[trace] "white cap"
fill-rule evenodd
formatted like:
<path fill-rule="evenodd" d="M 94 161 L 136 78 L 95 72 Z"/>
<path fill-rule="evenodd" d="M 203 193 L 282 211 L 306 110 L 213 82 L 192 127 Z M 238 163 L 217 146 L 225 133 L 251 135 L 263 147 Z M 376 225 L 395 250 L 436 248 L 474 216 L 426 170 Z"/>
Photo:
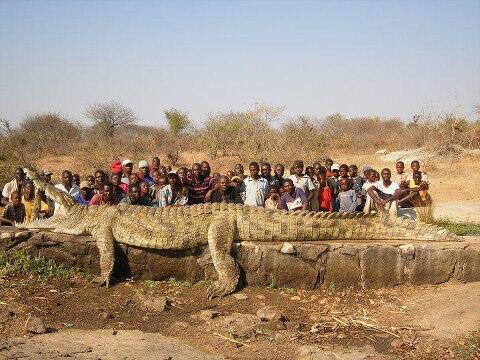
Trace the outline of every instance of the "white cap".
<path fill-rule="evenodd" d="M 148 167 L 149 165 L 148 161 L 146 160 L 140 160 L 138 164 L 139 168 Z"/>
<path fill-rule="evenodd" d="M 133 162 L 131 160 L 127 159 L 126 159 L 122 161 L 122 166 L 124 166 L 128 164 L 133 164 Z"/>
<path fill-rule="evenodd" d="M 333 164 L 331 167 L 332 172 L 334 170 L 339 170 L 340 166 L 339 164 Z"/>

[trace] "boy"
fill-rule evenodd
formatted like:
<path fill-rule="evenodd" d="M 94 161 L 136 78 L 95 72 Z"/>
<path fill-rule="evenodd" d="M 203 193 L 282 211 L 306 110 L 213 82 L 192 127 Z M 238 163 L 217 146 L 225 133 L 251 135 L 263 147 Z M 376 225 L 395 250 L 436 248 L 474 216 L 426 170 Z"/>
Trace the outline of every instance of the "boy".
<path fill-rule="evenodd" d="M 20 191 L 15 190 L 10 193 L 10 201 L 5 207 L 0 218 L 0 224 L 3 226 L 15 226 L 15 223 L 22 223 L 25 218 L 25 208 L 21 201 Z"/>
<path fill-rule="evenodd" d="M 319 184 L 318 195 L 318 199 L 319 211 L 325 212 L 329 212 L 333 211 L 333 206 L 331 188 L 327 184 L 327 171 L 325 167 L 320 167 L 319 171 L 317 176 Z"/>
<path fill-rule="evenodd" d="M 351 189 L 351 185 L 348 178 L 340 178 L 340 191 L 338 195 L 339 203 L 339 212 L 346 212 L 350 213 L 355 212 L 357 205 L 357 199 L 355 191 Z"/>
<path fill-rule="evenodd" d="M 391 181 L 391 170 L 385 167 L 381 172 L 382 180 L 377 182 L 367 190 L 367 198 L 364 210 L 365 213 L 369 213 L 374 210 L 383 212 L 388 211 L 392 215 L 397 215 L 397 200 L 400 193 L 396 190 L 399 190 L 399 185 L 396 183 Z"/>
<path fill-rule="evenodd" d="M 429 183 L 428 178 L 426 173 L 420 171 L 420 166 L 419 161 L 415 160 L 411 162 L 411 166 L 412 172 L 411 174 L 407 176 L 407 182 L 410 182 L 408 181 L 413 180 L 413 173 L 417 171 L 421 172 L 422 173 L 422 180 L 428 184 Z"/>
<path fill-rule="evenodd" d="M 269 192 L 270 196 L 269 197 L 265 202 L 265 207 L 266 209 L 275 210 L 279 210 L 280 208 L 280 198 L 279 187 L 275 186 L 271 186 Z"/>
<path fill-rule="evenodd" d="M 325 167 L 327 171 L 326 176 L 327 174 L 327 178 L 328 178 L 334 175 L 333 174 L 331 170 L 333 164 L 334 164 L 332 159 L 329 158 L 325 159 Z"/>
<path fill-rule="evenodd" d="M 357 202 L 357 211 L 362 211 L 361 204 L 362 206 L 362 189 L 364 182 L 364 181 L 363 177 L 359 176 L 358 173 L 358 167 L 354 164 L 352 164 L 349 168 L 349 174 L 351 178 L 352 182 L 352 189 L 355 191 L 357 199 L 356 204 Z"/>
<path fill-rule="evenodd" d="M 35 189 L 33 183 L 29 181 L 26 181 L 22 189 L 23 195 L 21 201 L 24 206 L 25 210 L 25 222 L 29 222 L 36 219 L 32 218 L 33 213 L 34 215 L 36 205 L 35 194 Z M 48 206 L 44 201 L 40 201 L 38 212 L 47 213 L 48 211 Z"/>
<path fill-rule="evenodd" d="M 398 202 L 402 207 L 423 207 L 431 205 L 432 203 L 431 197 L 428 193 L 429 186 L 426 182 L 422 181 L 422 174 L 419 170 L 413 173 L 413 179 L 408 182 L 408 188 L 402 189 L 403 193 L 410 193 Z"/>
<path fill-rule="evenodd" d="M 331 190 L 332 196 L 333 207 L 333 211 L 338 211 L 339 205 L 338 201 L 339 185 L 339 178 L 340 168 L 339 164 L 334 164 L 331 166 L 331 170 L 330 172 L 332 175 L 327 179 L 327 183 Z M 328 172 L 327 170 L 327 174 L 328 176 Z"/>
<path fill-rule="evenodd" d="M 396 164 L 396 172 L 394 179 L 395 182 L 400 185 L 403 182 L 407 181 L 407 175 L 404 171 L 404 163 L 401 161 L 397 161 Z"/>

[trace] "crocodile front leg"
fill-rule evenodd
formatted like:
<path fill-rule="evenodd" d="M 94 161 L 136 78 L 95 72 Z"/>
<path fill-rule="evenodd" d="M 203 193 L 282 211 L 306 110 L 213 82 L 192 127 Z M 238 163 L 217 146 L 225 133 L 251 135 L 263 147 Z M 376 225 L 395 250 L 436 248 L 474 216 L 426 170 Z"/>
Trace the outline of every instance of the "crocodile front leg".
<path fill-rule="evenodd" d="M 236 223 L 234 219 L 216 217 L 212 222 L 208 230 L 208 242 L 209 248 L 212 258 L 213 264 L 218 274 L 218 279 L 208 290 L 208 298 L 211 299 L 215 297 L 222 297 L 231 293 L 235 290 L 238 283 L 239 275 L 238 266 L 231 255 L 232 248 Z"/>

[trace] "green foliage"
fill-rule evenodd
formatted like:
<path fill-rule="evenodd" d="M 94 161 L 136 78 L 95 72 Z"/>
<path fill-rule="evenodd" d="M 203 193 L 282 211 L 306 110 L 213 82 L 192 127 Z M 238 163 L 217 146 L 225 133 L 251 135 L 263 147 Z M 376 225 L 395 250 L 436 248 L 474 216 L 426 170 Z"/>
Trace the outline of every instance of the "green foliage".
<path fill-rule="evenodd" d="M 178 136 L 187 131 L 191 125 L 189 118 L 187 113 L 177 109 L 173 108 L 172 109 L 163 111 L 167 120 L 171 134 L 175 136 Z"/>
<path fill-rule="evenodd" d="M 4 251 L 0 251 L 0 275 L 4 276 L 21 272 L 36 274 L 40 276 L 43 279 L 47 280 L 53 278 L 65 278 L 70 277 L 80 272 L 79 269 L 72 268 L 68 268 L 58 265 L 51 260 L 46 260 L 40 257 L 32 257 L 22 252 L 18 251 L 10 253 L 5 253 Z"/>
<path fill-rule="evenodd" d="M 179 279 L 177 279 L 173 277 L 170 277 L 166 282 L 169 286 L 176 287 L 190 287 L 192 286 L 190 282 Z"/>
<path fill-rule="evenodd" d="M 456 352 L 456 357 L 457 359 L 466 360 L 474 359 L 476 354 L 480 351 L 480 340 L 477 336 L 469 335 L 465 340 L 462 345 L 457 348 L 455 352 Z"/>
<path fill-rule="evenodd" d="M 160 282 L 152 280 L 145 280 L 144 283 L 146 287 L 150 289 L 154 289 L 154 288 L 158 287 L 158 286 Z"/>
<path fill-rule="evenodd" d="M 480 236 L 480 223 L 473 223 L 455 222 L 449 219 L 441 219 L 434 221 L 434 224 L 438 225 L 450 230 L 457 235 L 461 236 L 470 235 L 475 235 Z"/>

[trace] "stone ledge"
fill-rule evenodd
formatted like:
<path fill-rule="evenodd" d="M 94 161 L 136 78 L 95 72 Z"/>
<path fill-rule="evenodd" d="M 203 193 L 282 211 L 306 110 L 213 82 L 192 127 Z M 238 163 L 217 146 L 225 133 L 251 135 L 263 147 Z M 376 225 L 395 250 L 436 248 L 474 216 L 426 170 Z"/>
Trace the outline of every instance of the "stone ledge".
<path fill-rule="evenodd" d="M 438 284 L 453 280 L 468 282 L 480 281 L 480 243 L 478 239 L 466 237 L 464 242 L 411 242 L 407 243 L 396 241 L 368 242 L 363 241 L 343 243 L 322 241 L 305 243 L 291 243 L 294 249 L 287 254 L 282 252 L 282 243 L 243 242 L 234 244 L 233 254 L 242 268 L 243 283 L 262 286 L 270 285 L 312 289 L 323 286 L 375 288 L 390 287 L 406 283 L 419 284 Z M 143 249 L 119 244 L 116 248 L 116 258 L 115 277 L 120 278 L 132 277 L 140 279 L 162 280 L 174 277 L 194 282 L 204 279 L 214 279 L 215 273 L 207 246 L 179 251 Z M 0 250 L 10 251 L 21 250 L 33 256 L 42 256 L 68 266 L 75 266 L 94 274 L 99 274 L 99 255 L 93 238 L 89 236 L 76 236 L 44 232 L 20 231 L 14 228 L 0 227 Z"/>

